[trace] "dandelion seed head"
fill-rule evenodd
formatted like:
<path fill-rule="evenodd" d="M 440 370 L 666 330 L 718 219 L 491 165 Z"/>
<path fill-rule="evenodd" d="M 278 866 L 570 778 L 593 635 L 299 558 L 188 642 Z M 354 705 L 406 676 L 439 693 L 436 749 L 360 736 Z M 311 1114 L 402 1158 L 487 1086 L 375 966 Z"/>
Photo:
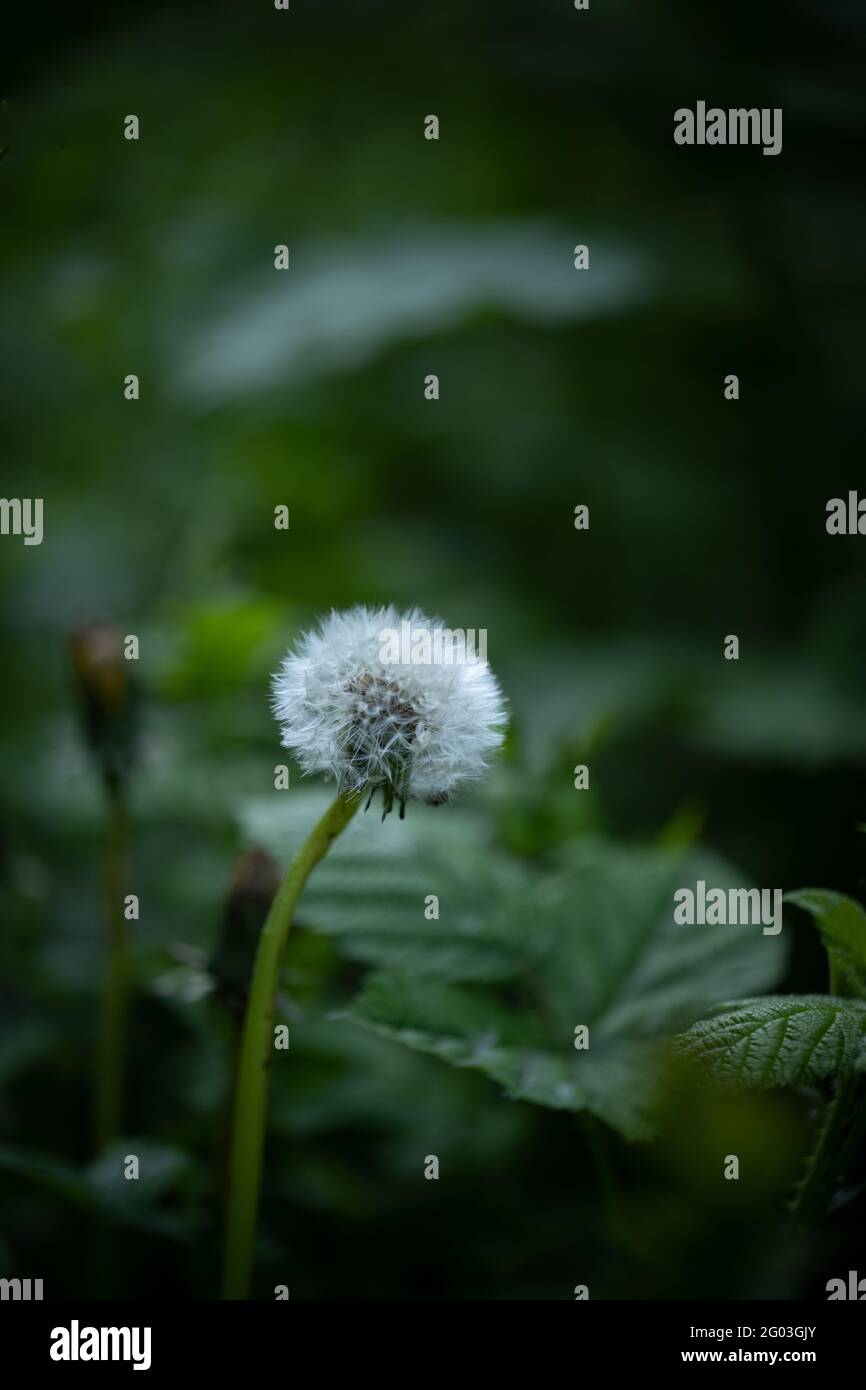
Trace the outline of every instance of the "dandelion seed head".
<path fill-rule="evenodd" d="M 413 635 L 448 630 L 416 609 L 402 615 L 392 606 L 376 608 L 361 606 L 342 612 L 332 612 L 316 629 L 304 634 L 284 659 L 272 682 L 272 709 L 281 727 L 281 741 L 305 773 L 324 773 L 337 781 L 342 791 L 360 793 L 382 789 L 387 810 L 395 799 L 402 803 L 409 798 L 441 805 L 461 782 L 482 776 L 489 756 L 502 744 L 507 719 L 502 693 L 488 663 L 470 651 L 464 658 L 418 661 L 384 650 L 383 632 L 400 632 L 408 622 Z"/>

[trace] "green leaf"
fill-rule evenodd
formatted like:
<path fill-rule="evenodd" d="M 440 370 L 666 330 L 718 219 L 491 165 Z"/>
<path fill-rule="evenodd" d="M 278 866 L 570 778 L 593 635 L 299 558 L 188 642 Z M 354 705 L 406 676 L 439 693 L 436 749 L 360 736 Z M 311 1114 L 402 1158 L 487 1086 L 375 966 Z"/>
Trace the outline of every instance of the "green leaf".
<path fill-rule="evenodd" d="M 831 890 L 810 888 L 787 894 L 784 900 L 807 911 L 815 920 L 835 973 L 841 974 L 854 992 L 866 998 L 866 913 L 857 901 Z"/>
<path fill-rule="evenodd" d="M 412 805 L 404 821 L 393 815 L 383 822 L 375 806 L 357 815 L 313 875 L 298 908 L 298 924 L 336 937 L 344 955 L 367 964 L 454 981 L 504 980 L 520 971 L 532 951 L 532 940 L 525 930 L 521 903 L 526 901 L 527 877 L 518 866 L 494 851 L 475 818 L 454 808 L 430 808 Z M 268 850 L 286 865 L 330 801 L 330 796 L 305 789 L 247 801 L 241 811 L 245 839 Z M 427 920 L 424 906 L 430 894 L 438 897 L 439 920 Z"/>
<path fill-rule="evenodd" d="M 778 937 L 764 936 L 760 926 L 683 926 L 673 922 L 674 890 L 702 878 L 714 886 L 745 886 L 727 865 L 705 855 L 617 847 L 589 840 L 570 850 L 556 871 L 533 881 L 531 899 L 522 900 L 523 963 L 505 998 L 494 991 L 445 986 L 401 971 L 373 977 L 344 1018 L 459 1066 L 476 1068 L 502 1084 L 510 1096 L 558 1108 L 592 1112 L 632 1139 L 650 1135 L 666 1041 L 734 990 L 767 988 L 774 983 L 782 967 L 783 949 Z M 575 1049 L 575 1029 L 582 1024 L 589 1028 L 589 1048 Z"/>
<path fill-rule="evenodd" d="M 5 1144 L 0 1146 L 0 1172 L 24 1178 L 74 1206 L 86 1207 L 92 1203 L 92 1193 L 81 1171 L 72 1165 L 35 1151 Z"/>
<path fill-rule="evenodd" d="M 86 1171 L 86 1181 L 98 1205 L 118 1219 L 169 1235 L 179 1234 L 184 1227 L 178 1213 L 164 1208 L 163 1202 L 179 1189 L 192 1170 L 189 1154 L 173 1146 L 142 1138 L 112 1141 Z M 125 1175 L 126 1159 L 132 1154 L 138 1159 L 138 1178 L 129 1180 Z"/>
<path fill-rule="evenodd" d="M 579 1022 L 595 1023 L 595 1038 L 649 1038 L 678 1032 L 723 999 L 772 987 L 781 974 L 785 957 L 781 936 L 765 936 L 760 925 L 680 925 L 673 920 L 675 889 L 703 881 L 721 889 L 748 887 L 747 879 L 719 857 L 703 851 L 677 852 L 669 849 L 625 847 L 601 841 L 581 841 L 569 850 L 558 873 L 543 887 L 533 929 L 545 938 L 545 953 L 538 974 L 549 1007 L 569 1032 Z"/>
<path fill-rule="evenodd" d="M 182 1237 L 191 1223 L 191 1213 L 165 1209 L 163 1202 L 190 1172 L 190 1158 L 175 1148 L 141 1138 L 115 1142 L 86 1170 L 43 1154 L 9 1145 L 0 1145 L 0 1171 L 19 1177 L 44 1189 L 59 1200 L 81 1210 L 99 1213 L 120 1225 L 175 1239 Z M 124 1158 L 133 1153 L 140 1159 L 140 1178 L 128 1181 L 124 1176 Z"/>
<path fill-rule="evenodd" d="M 51 1051 L 52 1047 L 57 1045 L 57 1035 L 41 1020 L 24 1020 L 16 1012 L 0 1026 L 0 1084 L 7 1085 L 34 1062 L 40 1060 Z"/>
<path fill-rule="evenodd" d="M 156 678 L 170 698 L 210 697 L 244 686 L 267 671 L 278 649 L 278 635 L 285 622 L 285 611 L 281 605 L 260 597 L 239 599 L 218 597 L 178 608 L 158 650 Z"/>
<path fill-rule="evenodd" d="M 722 1005 L 713 1015 L 699 1021 L 677 1040 L 677 1051 L 702 1063 L 721 1086 L 727 1089 L 759 1089 L 801 1085 L 831 1075 L 841 1075 L 866 1070 L 866 1004 L 857 1001 L 816 995 L 746 999 Z"/>
<path fill-rule="evenodd" d="M 652 1132 L 651 1113 L 657 1097 L 659 1057 L 652 1045 L 604 1044 L 592 1054 L 563 1050 L 560 1056 L 545 1047 L 538 1019 L 518 1020 L 520 1015 L 498 1003 L 492 996 L 463 987 L 425 982 L 407 976 L 373 975 L 352 1006 L 336 1017 L 361 1025 L 417 1051 L 428 1053 L 459 1067 L 478 1070 L 500 1083 L 511 1099 L 526 1100 L 556 1109 L 593 1112 L 630 1139 L 649 1138 Z"/>

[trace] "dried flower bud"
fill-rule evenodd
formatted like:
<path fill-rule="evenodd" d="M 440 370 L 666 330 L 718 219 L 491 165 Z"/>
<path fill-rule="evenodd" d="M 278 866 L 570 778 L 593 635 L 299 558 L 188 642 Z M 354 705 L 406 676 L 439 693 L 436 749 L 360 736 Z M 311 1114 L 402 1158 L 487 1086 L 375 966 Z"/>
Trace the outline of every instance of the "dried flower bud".
<path fill-rule="evenodd" d="M 115 790 L 126 776 L 134 756 L 136 716 L 135 700 L 126 660 L 123 655 L 123 637 L 114 626 L 104 621 L 95 621 L 75 631 L 70 640 L 70 651 L 80 697 L 83 728 L 87 743 L 94 755 L 108 787 Z"/>
<path fill-rule="evenodd" d="M 261 849 L 250 849 L 237 861 L 225 910 L 221 940 L 211 963 L 211 972 L 216 980 L 219 997 L 228 1010 L 240 1017 L 244 1009 L 253 960 L 262 928 L 279 884 L 280 874 L 278 866 L 272 857 Z"/>

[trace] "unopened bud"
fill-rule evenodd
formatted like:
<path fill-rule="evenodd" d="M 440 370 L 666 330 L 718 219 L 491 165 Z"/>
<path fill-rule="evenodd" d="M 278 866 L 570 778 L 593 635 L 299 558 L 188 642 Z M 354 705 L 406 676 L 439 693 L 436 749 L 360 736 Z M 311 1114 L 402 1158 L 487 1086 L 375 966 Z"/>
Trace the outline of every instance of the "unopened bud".
<path fill-rule="evenodd" d="M 243 854 L 236 864 L 224 915 L 222 937 L 211 964 L 211 972 L 216 979 L 219 997 L 229 1011 L 240 1016 L 245 1006 L 247 988 L 260 934 L 279 884 L 280 874 L 275 860 L 262 849 L 251 849 Z"/>
<path fill-rule="evenodd" d="M 135 740 L 135 703 L 128 665 L 123 656 L 123 639 L 121 633 L 108 622 L 97 620 L 79 629 L 70 638 L 70 653 L 78 687 L 84 736 L 99 766 L 107 785 L 114 790 L 122 782 L 133 760 Z"/>

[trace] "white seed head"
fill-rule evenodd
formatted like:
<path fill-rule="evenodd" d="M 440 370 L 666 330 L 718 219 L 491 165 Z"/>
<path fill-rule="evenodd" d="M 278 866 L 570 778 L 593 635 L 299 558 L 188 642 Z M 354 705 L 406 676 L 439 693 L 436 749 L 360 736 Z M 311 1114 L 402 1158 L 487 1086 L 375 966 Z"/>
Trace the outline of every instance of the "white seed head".
<path fill-rule="evenodd" d="M 437 804 L 447 800 L 460 781 L 478 778 L 484 771 L 488 755 L 502 744 L 507 717 L 500 688 L 488 665 L 477 653 L 437 641 L 436 635 L 450 631 L 416 610 L 401 615 L 392 606 L 373 609 L 360 606 L 344 612 L 332 612 L 315 630 L 303 635 L 273 678 L 272 709 L 281 726 L 281 744 L 292 753 L 305 773 L 324 772 L 336 780 L 343 791 L 361 793 L 382 788 L 385 807 L 412 798 Z M 383 638 L 388 634 L 404 634 L 400 646 Z"/>

